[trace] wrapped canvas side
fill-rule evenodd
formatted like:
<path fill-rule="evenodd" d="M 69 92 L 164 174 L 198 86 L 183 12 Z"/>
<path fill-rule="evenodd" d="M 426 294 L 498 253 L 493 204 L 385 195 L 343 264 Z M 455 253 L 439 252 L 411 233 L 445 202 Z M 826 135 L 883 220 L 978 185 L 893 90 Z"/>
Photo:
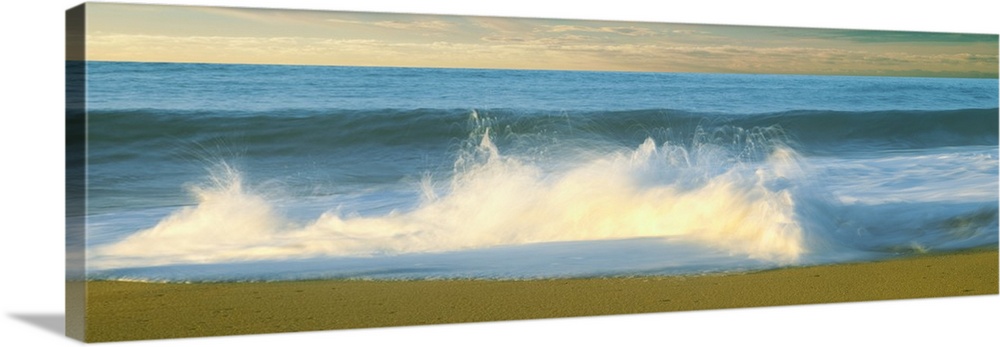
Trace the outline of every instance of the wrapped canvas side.
<path fill-rule="evenodd" d="M 66 131 L 65 187 L 66 199 L 65 211 L 66 233 L 66 325 L 65 332 L 67 336 L 81 340 L 85 340 L 85 234 L 86 150 L 85 63 L 85 3 L 66 11 L 66 53 L 65 70 L 66 113 L 65 117 Z"/>

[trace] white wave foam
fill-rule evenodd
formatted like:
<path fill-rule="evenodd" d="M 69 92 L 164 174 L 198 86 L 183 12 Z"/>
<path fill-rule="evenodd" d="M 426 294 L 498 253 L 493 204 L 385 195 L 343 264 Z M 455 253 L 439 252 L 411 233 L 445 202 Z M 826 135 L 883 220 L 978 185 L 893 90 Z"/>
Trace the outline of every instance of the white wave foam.
<path fill-rule="evenodd" d="M 307 223 L 292 223 L 279 214 L 264 197 L 245 188 L 238 172 L 225 165 L 214 177 L 214 184 L 193 189 L 199 204 L 180 209 L 151 228 L 137 232 L 116 243 L 96 248 L 90 255 L 93 269 L 192 263 L 208 263 L 329 256 L 359 256 L 427 252 L 437 252 L 545 242 L 661 237 L 715 247 L 738 255 L 782 263 L 794 262 L 808 250 L 804 226 L 810 222 L 799 215 L 802 173 L 794 150 L 780 145 L 768 146 L 765 160 L 741 161 L 737 150 L 705 143 L 687 146 L 665 143 L 659 146 L 650 137 L 637 148 L 606 153 L 559 172 L 547 172 L 526 160 L 501 155 L 486 129 L 473 153 L 461 157 L 446 192 L 436 193 L 429 175 L 422 183 L 424 202 L 413 210 L 372 217 L 346 216 L 332 210 Z"/>

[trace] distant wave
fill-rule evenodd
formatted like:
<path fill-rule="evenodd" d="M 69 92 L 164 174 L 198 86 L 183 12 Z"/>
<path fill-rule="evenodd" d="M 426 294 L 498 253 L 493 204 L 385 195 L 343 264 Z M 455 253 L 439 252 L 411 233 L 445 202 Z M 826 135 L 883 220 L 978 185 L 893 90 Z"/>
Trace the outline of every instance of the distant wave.
<path fill-rule="evenodd" d="M 666 138 L 683 142 L 703 142 L 719 136 L 728 137 L 735 131 L 757 129 L 782 138 L 806 154 L 830 152 L 869 146 L 897 149 L 976 145 L 996 145 L 998 136 L 998 108 L 937 111 L 903 111 L 845 112 L 808 110 L 758 114 L 710 114 L 662 109 L 604 112 L 541 111 L 444 109 L 382 110 L 287 110 L 268 112 L 247 112 L 135 110 L 131 111 L 89 111 L 90 139 L 97 146 L 127 145 L 137 150 L 162 144 L 163 139 L 198 142 L 220 137 L 238 137 L 241 141 L 252 144 L 268 144 L 277 155 L 321 147 L 326 148 L 362 145 L 396 146 L 446 145 L 468 137 L 471 121 L 487 122 L 492 128 L 497 142 L 519 136 L 546 137 L 550 140 L 577 139 L 608 141 L 623 144 L 641 142 L 645 137 Z"/>

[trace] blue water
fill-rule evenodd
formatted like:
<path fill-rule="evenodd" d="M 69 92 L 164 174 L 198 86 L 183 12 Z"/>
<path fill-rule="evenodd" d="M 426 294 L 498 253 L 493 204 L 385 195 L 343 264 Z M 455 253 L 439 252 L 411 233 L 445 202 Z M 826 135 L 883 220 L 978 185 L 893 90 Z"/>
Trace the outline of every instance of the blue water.
<path fill-rule="evenodd" d="M 874 259 L 997 245 L 998 235 L 998 80 L 966 79 L 336 67 L 89 62 L 88 67 L 87 277 L 166 281 L 232 281 L 330 278 L 523 278 L 695 274 Z"/>
<path fill-rule="evenodd" d="M 329 110 L 440 109 L 512 109 L 550 112 L 608 111 L 666 109 L 713 113 L 746 114 L 802 110 L 853 111 L 905 110 L 943 110 L 997 107 L 997 83 L 994 79 L 905 78 L 824 76 L 560 71 L 404 68 L 148 63 L 116 63 L 92 62 L 88 65 L 88 108 L 95 110 L 173 110 L 245 113 L 291 110 L 324 112 Z"/>

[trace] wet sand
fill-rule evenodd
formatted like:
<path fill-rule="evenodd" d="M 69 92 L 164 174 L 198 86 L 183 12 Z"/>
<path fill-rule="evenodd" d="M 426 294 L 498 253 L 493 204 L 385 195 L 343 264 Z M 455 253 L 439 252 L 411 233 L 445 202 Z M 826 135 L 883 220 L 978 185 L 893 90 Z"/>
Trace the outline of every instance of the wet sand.
<path fill-rule="evenodd" d="M 501 281 L 475 280 L 387 281 L 332 280 L 250 283 L 165 284 L 106 281 L 87 282 L 86 341 L 111 341 L 412 325 L 638 313 L 931 297 L 998 294 L 998 251 L 993 250 L 922 256 L 878 262 L 799 267 L 740 274 L 692 276 Z"/>

